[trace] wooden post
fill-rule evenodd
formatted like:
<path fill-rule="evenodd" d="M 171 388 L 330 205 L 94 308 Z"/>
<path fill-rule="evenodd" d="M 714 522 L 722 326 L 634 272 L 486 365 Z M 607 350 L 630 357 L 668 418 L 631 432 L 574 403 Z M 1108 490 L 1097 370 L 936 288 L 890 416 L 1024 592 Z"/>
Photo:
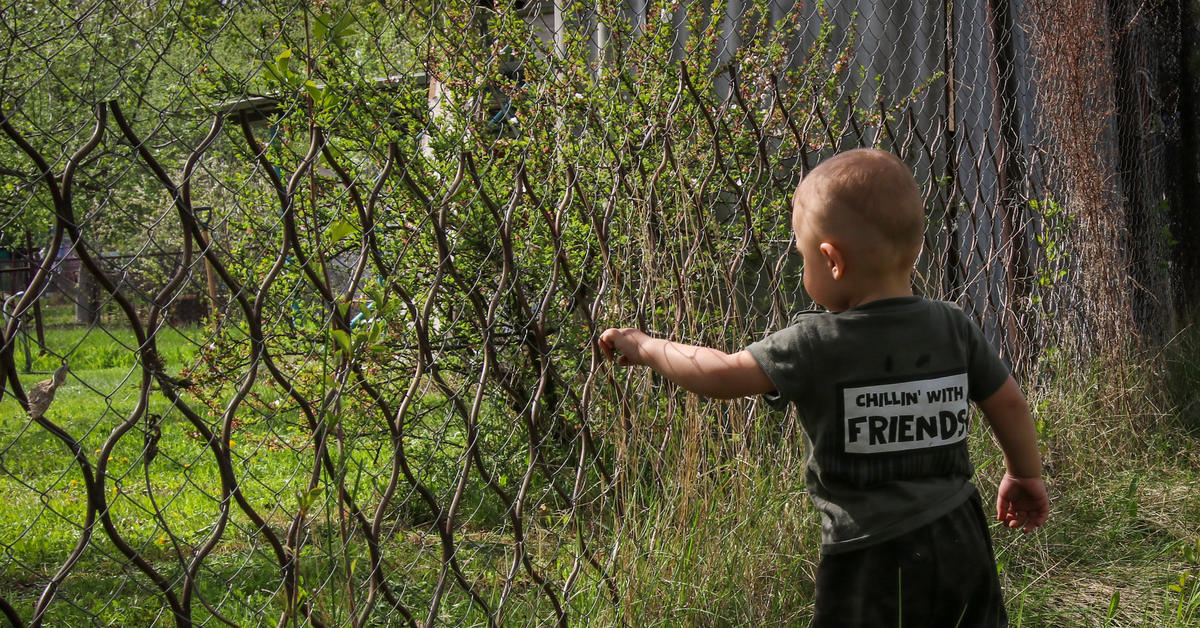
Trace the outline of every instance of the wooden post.
<path fill-rule="evenodd" d="M 75 324 L 89 325 L 97 323 L 100 319 L 99 302 L 94 279 L 81 264 L 78 273 L 75 295 Z M 98 255 L 97 262 L 101 261 Z"/>
<path fill-rule="evenodd" d="M 957 81 L 955 73 L 956 32 L 954 16 L 954 2 L 947 0 L 944 5 L 945 17 L 944 25 L 945 31 L 943 58 L 945 77 L 945 112 L 946 120 L 945 135 L 946 173 L 946 205 L 944 209 L 944 224 L 947 240 L 947 253 L 944 265 L 944 284 L 945 298 L 956 301 L 964 295 L 966 273 L 960 248 L 959 215 L 957 200 L 959 144 L 957 138 L 957 104 L 956 99 Z"/>
<path fill-rule="evenodd" d="M 39 356 L 47 354 L 42 313 L 40 305 L 40 298 L 34 300 L 33 306 L 35 325 L 36 338 L 39 346 Z M 27 229 L 25 233 L 26 246 L 26 250 L 29 262 L 27 267 L 30 271 L 35 266 L 31 235 Z M 31 278 L 33 273 L 29 273 Z M 29 370 L 28 365 L 26 370 Z"/>
<path fill-rule="evenodd" d="M 205 246 L 201 253 L 204 257 L 206 284 L 210 316 L 214 314 L 217 308 L 218 297 L 215 271 L 206 254 L 214 245 L 211 228 L 211 206 L 195 206 L 192 214 L 199 224 Z"/>
<path fill-rule="evenodd" d="M 1021 158 L 1022 151 L 1014 42 L 1014 29 L 1009 0 L 987 0 L 985 7 L 987 16 L 989 53 L 991 68 L 989 79 L 994 96 L 993 117 L 997 139 L 998 212 L 1001 216 L 1001 246 L 1009 249 L 1004 252 L 1006 281 L 1005 286 L 1006 306 L 1000 320 L 1007 327 L 1007 355 L 1016 371 L 1025 371 L 1025 357 L 1037 355 L 1037 349 L 1032 347 L 1033 337 L 1027 333 L 1024 301 L 1031 291 L 1033 275 L 1030 266 L 1029 253 L 1025 237 L 1024 208 L 1020 195 L 1023 173 Z"/>
<path fill-rule="evenodd" d="M 215 277 L 215 272 L 211 263 L 206 257 L 205 265 L 207 290 L 211 308 L 215 311 L 217 307 L 217 287 Z M 203 235 L 211 248 L 212 240 L 211 232 L 206 230 Z"/>

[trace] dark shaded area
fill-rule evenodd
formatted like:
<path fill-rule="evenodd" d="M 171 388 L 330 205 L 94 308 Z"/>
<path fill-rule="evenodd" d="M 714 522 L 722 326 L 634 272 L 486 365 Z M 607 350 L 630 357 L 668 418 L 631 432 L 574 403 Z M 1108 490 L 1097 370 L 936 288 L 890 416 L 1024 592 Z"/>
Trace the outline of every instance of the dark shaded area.
<path fill-rule="evenodd" d="M 1173 281 L 1177 312 L 1187 317 L 1200 306 L 1200 248 L 1195 245 L 1200 239 L 1200 126 L 1196 123 L 1200 112 L 1200 51 L 1197 44 L 1200 39 L 1200 0 L 1181 0 L 1176 3 L 1168 3 L 1168 22 L 1178 25 L 1178 64 L 1167 64 L 1159 70 L 1178 86 L 1173 95 L 1177 114 L 1178 134 L 1177 141 L 1167 144 L 1167 163 L 1170 170 L 1170 178 L 1177 183 L 1170 191 L 1170 228 L 1175 240 L 1179 243 L 1172 248 Z"/>

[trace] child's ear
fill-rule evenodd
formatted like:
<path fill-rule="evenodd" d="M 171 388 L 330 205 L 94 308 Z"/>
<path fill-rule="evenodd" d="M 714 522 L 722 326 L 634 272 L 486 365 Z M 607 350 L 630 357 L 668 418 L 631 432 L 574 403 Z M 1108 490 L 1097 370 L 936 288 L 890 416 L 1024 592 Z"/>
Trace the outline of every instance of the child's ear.
<path fill-rule="evenodd" d="M 825 260 L 825 262 L 833 279 L 838 280 L 845 274 L 845 259 L 841 251 L 832 243 L 827 241 L 820 243 L 819 248 Z"/>

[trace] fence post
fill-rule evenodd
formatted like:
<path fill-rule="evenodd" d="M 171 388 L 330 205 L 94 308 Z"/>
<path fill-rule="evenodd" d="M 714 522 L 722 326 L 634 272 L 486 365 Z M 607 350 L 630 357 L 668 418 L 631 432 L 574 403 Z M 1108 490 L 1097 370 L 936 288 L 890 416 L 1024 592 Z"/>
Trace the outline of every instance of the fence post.
<path fill-rule="evenodd" d="M 197 206 L 193 208 L 193 213 L 200 227 L 203 236 L 208 247 L 212 247 L 215 245 L 212 238 L 211 223 L 212 206 Z M 217 309 L 218 297 L 217 287 L 214 268 L 203 250 L 201 254 L 205 260 L 206 289 L 208 294 L 210 313 L 215 313 Z"/>
<path fill-rule="evenodd" d="M 1005 255 L 1005 303 L 1000 317 L 1008 335 L 1007 350 L 1014 369 L 1021 370 L 1024 357 L 1035 352 L 1030 337 L 1026 332 L 1022 301 L 1030 294 L 1032 274 L 1029 268 L 1029 255 L 1022 215 L 1019 187 L 1024 177 L 1020 157 L 1021 143 L 1019 104 L 1016 85 L 1016 65 L 1013 44 L 1014 32 L 1009 0 L 987 0 L 986 5 L 994 99 L 994 122 L 999 139 L 997 207 L 1002 214 L 1002 234 L 1001 247 L 1009 247 Z"/>
<path fill-rule="evenodd" d="M 954 2 L 948 0 L 942 6 L 945 13 L 944 25 L 943 64 L 945 75 L 945 130 L 946 178 L 947 200 L 944 219 L 947 242 L 947 253 L 945 261 L 943 289 L 947 298 L 956 301 L 964 294 L 964 281 L 960 266 L 962 262 L 959 240 L 957 194 L 958 180 L 957 103 L 956 99 L 957 81 L 955 70 L 955 41 Z"/>
<path fill-rule="evenodd" d="M 36 337 L 39 348 L 39 356 L 47 354 L 42 313 L 39 299 L 34 300 L 33 307 Z M 33 253 L 31 233 L 27 229 L 25 232 L 26 250 L 29 257 L 28 269 L 35 267 Z M 32 280 L 32 272 L 28 278 Z M 28 363 L 26 371 L 30 370 Z"/>
<path fill-rule="evenodd" d="M 100 317 L 96 285 L 90 273 L 81 265 L 79 269 L 75 288 L 75 324 L 94 324 L 98 322 Z"/>

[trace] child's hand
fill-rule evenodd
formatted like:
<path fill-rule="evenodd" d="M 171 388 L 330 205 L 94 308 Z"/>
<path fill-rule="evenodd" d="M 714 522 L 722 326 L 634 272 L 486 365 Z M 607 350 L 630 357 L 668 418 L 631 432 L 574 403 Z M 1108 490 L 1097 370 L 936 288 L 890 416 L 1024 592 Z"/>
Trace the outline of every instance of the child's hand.
<path fill-rule="evenodd" d="M 1006 472 L 999 486 L 996 505 L 997 511 L 997 519 L 1010 528 L 1020 528 L 1027 533 L 1044 523 L 1047 518 L 1049 510 L 1049 500 L 1044 482 L 1040 477 L 1024 478 L 1014 476 Z"/>
<path fill-rule="evenodd" d="M 645 359 L 641 350 L 642 346 L 649 337 L 639 330 L 632 328 L 611 328 L 604 331 L 599 338 L 598 343 L 607 358 L 611 360 L 615 360 L 618 365 L 625 366 L 646 364 Z"/>
<path fill-rule="evenodd" d="M 607 358 L 622 366 L 637 365 L 648 366 L 670 381 L 692 392 L 711 398 L 727 399 L 775 391 L 775 386 L 747 349 L 731 355 L 714 348 L 679 343 L 649 336 L 635 328 L 609 328 L 601 334 L 597 342 Z"/>

